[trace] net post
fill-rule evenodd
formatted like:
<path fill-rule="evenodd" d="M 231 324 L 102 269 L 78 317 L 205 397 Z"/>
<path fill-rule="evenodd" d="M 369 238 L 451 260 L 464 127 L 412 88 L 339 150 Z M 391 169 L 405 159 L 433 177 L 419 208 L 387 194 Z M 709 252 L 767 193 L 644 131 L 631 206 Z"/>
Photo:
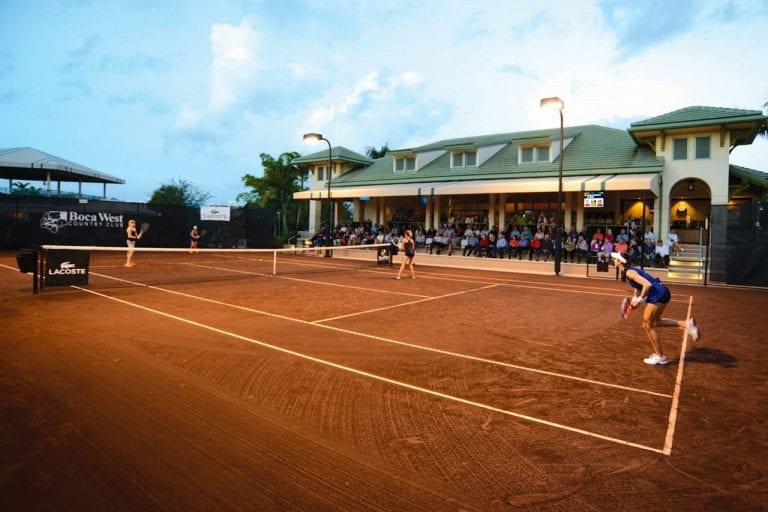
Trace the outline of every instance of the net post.
<path fill-rule="evenodd" d="M 273 253 L 273 270 L 272 275 L 277 275 L 277 250 L 274 250 Z"/>

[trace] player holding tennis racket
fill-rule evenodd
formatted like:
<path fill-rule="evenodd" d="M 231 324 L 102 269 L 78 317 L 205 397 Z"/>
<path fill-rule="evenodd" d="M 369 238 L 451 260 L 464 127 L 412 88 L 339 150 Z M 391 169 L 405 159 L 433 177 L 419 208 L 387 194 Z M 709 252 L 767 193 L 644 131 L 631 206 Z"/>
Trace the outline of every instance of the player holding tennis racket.
<path fill-rule="evenodd" d="M 400 268 L 397 274 L 392 278 L 398 280 L 399 280 L 406 266 L 409 266 L 411 277 L 411 279 L 415 279 L 414 261 L 415 251 L 415 243 L 411 230 L 406 230 L 403 236 L 399 241 L 402 246 L 405 255 L 402 260 Z"/>
<path fill-rule="evenodd" d="M 634 290 L 634 294 L 630 301 L 633 308 L 642 303 L 646 304 L 643 316 L 643 327 L 655 353 L 644 359 L 645 363 L 651 365 L 666 365 L 669 361 L 664 355 L 656 327 L 675 327 L 684 329 L 694 342 L 700 338 L 700 330 L 694 319 L 679 320 L 660 318 L 671 298 L 670 290 L 660 280 L 639 267 L 628 265 L 630 257 L 628 253 L 611 252 L 610 255 L 621 274 L 622 281 L 628 282 Z M 628 314 L 624 312 L 625 319 Z"/>
<path fill-rule="evenodd" d="M 195 253 L 198 248 L 199 244 L 199 239 L 201 238 L 201 234 L 198 230 L 198 226 L 194 225 L 192 229 L 189 234 L 189 253 Z"/>
<path fill-rule="evenodd" d="M 144 225 L 142 225 L 142 231 L 138 232 L 136 225 L 136 221 L 132 219 L 128 221 L 128 225 L 126 229 L 127 245 L 128 249 L 125 267 L 131 267 L 135 266 L 132 260 L 136 243 L 143 235 L 146 230 Z M 148 230 L 148 223 L 146 227 Z"/>

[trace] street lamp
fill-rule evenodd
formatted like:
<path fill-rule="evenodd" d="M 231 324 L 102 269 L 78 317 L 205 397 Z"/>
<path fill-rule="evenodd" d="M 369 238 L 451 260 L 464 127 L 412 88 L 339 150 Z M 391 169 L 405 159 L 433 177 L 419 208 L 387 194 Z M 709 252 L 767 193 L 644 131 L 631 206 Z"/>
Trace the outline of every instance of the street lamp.
<path fill-rule="evenodd" d="M 324 137 L 319 133 L 307 133 L 303 135 L 303 141 L 317 141 L 324 140 L 328 145 L 328 157 L 327 180 L 327 186 L 328 190 L 327 195 L 327 224 L 325 241 L 326 239 L 326 246 L 331 246 L 333 243 L 331 236 L 332 232 L 332 215 L 331 192 L 331 179 L 332 173 L 331 169 L 332 163 L 332 147 L 330 141 Z M 330 249 L 326 249 L 325 257 L 330 257 L 331 253 Z"/>
<path fill-rule="evenodd" d="M 564 120 L 564 102 L 558 97 L 548 97 L 540 100 L 540 107 L 551 106 L 558 107 L 560 119 L 559 165 L 558 184 L 557 219 L 555 234 L 556 238 L 555 243 L 555 274 L 559 276 L 561 268 L 561 250 L 562 240 L 561 229 L 562 221 L 561 216 L 563 185 L 563 166 Z"/>

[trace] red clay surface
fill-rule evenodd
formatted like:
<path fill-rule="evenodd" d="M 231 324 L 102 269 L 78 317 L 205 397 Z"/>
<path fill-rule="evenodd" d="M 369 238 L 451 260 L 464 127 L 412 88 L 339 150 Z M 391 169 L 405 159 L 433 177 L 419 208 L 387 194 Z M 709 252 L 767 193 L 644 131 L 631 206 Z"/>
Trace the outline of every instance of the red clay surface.
<path fill-rule="evenodd" d="M 690 311 L 702 327 L 703 339 L 693 344 L 680 329 L 661 329 L 666 354 L 674 364 L 652 368 L 641 361 L 650 351 L 636 311 L 628 321 L 619 319 L 619 302 L 629 289 L 621 282 L 419 267 L 418 279 L 395 281 L 388 267 L 226 281 L 93 290 L 98 294 L 67 288 L 31 294 L 31 276 L 19 273 L 12 253 L 0 254 L 0 313 L 4 321 L 0 346 L 1 431 L 0 500 L 1 510 L 399 510 L 674 511 L 765 510 L 768 497 L 767 293 L 759 290 L 670 285 L 674 297 L 665 316 L 684 319 Z"/>

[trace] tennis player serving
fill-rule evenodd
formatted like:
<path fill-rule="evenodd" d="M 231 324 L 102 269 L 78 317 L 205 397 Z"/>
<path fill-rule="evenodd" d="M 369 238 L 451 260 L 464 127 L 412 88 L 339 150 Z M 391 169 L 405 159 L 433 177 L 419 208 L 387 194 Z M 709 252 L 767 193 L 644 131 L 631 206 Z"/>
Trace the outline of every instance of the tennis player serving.
<path fill-rule="evenodd" d="M 700 330 L 694 319 L 680 320 L 661 318 L 664 311 L 671 298 L 670 292 L 663 282 L 640 267 L 628 265 L 630 258 L 629 254 L 625 252 L 612 252 L 610 255 L 621 274 L 622 281 L 627 282 L 635 290 L 630 302 L 633 309 L 642 303 L 646 304 L 643 316 L 643 327 L 655 353 L 644 359 L 645 363 L 651 365 L 665 365 L 669 362 L 663 353 L 662 345 L 657 332 L 657 327 L 675 327 L 684 329 L 694 342 L 700 338 Z"/>

